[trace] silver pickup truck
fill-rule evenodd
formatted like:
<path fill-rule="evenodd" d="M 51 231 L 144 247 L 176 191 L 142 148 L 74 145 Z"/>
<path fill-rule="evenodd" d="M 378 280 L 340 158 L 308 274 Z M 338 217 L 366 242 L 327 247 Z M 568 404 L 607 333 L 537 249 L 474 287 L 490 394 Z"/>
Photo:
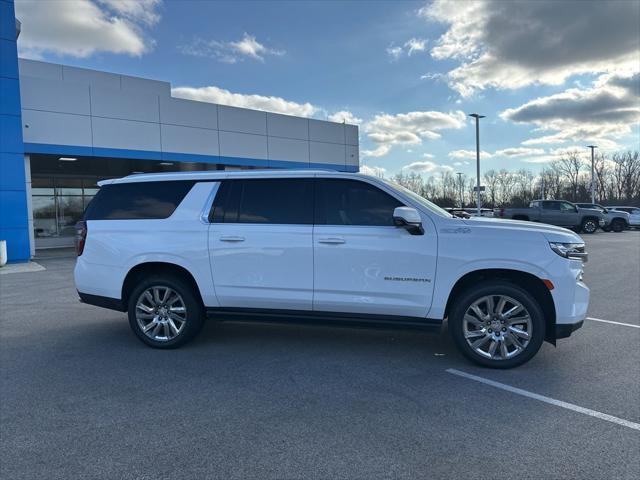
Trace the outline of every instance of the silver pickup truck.
<path fill-rule="evenodd" d="M 590 234 L 595 232 L 598 228 L 607 225 L 604 216 L 601 212 L 591 209 L 582 209 L 570 202 L 561 200 L 536 200 L 531 202 L 528 208 L 509 208 L 499 209 L 496 216 L 509 219 L 530 221 L 544 223 L 569 228 L 577 232 L 582 232 Z"/>
<path fill-rule="evenodd" d="M 608 209 L 602 205 L 590 203 L 577 203 L 576 205 L 581 209 L 589 209 L 598 211 L 602 213 L 606 221 L 606 225 L 602 227 L 603 231 L 607 232 L 611 231 L 616 232 L 621 232 L 630 227 L 630 213 Z"/>

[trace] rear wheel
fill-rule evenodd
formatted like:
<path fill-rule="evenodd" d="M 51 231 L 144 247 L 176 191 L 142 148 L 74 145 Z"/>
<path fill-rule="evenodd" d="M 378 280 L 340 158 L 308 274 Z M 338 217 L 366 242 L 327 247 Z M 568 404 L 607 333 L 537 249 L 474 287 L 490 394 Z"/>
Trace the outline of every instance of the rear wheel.
<path fill-rule="evenodd" d="M 142 280 L 130 295 L 128 309 L 129 322 L 132 329 L 138 338 L 148 345 L 157 348 L 176 348 L 188 342 L 199 332 L 203 325 L 204 311 L 202 304 L 190 285 L 182 279 L 174 276 L 153 275 Z"/>
<path fill-rule="evenodd" d="M 545 324 L 542 310 L 537 300 L 523 289 L 509 282 L 496 280 L 484 285 L 470 288 L 457 298 L 449 316 L 449 329 L 457 346 L 467 358 L 478 364 L 494 368 L 511 368 L 525 363 L 535 355 L 541 346 L 545 337 Z"/>
<path fill-rule="evenodd" d="M 581 225 L 581 229 L 584 233 L 591 234 L 595 233 L 598 227 L 598 222 L 594 219 L 588 218 L 584 220 L 583 221 Z"/>
<path fill-rule="evenodd" d="M 625 228 L 625 222 L 622 220 L 618 219 L 614 219 L 611 224 L 611 228 L 613 231 L 618 233 L 623 231 Z"/>

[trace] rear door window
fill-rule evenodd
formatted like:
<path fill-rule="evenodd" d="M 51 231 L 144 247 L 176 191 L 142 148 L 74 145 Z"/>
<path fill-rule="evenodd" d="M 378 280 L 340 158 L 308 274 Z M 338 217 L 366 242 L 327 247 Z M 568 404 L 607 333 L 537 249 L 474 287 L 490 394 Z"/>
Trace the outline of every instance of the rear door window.
<path fill-rule="evenodd" d="M 210 219 L 214 223 L 284 224 L 312 225 L 313 221 L 313 198 L 314 180 L 309 178 L 295 178 L 291 179 L 266 179 L 224 180 L 218 191 Z"/>
<path fill-rule="evenodd" d="M 155 181 L 151 182 L 123 183 L 108 184 L 102 187 L 88 205 L 84 215 L 84 220 L 117 220 L 140 219 L 165 219 L 172 215 L 175 210 L 196 182 L 192 181 Z"/>

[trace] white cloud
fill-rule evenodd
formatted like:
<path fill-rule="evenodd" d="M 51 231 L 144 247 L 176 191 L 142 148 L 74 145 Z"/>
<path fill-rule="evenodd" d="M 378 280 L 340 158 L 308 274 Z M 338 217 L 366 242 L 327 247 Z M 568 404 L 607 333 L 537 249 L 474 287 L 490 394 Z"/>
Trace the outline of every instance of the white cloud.
<path fill-rule="evenodd" d="M 162 0 L 98 0 L 99 3 L 103 4 L 124 17 L 137 22 L 142 22 L 148 25 L 153 25 L 160 21 L 161 16 L 156 9 L 161 5 Z"/>
<path fill-rule="evenodd" d="M 406 42 L 405 41 L 404 47 L 406 51 L 408 56 L 410 56 L 417 52 L 422 52 L 426 51 L 427 40 L 419 38 L 412 38 Z"/>
<path fill-rule="evenodd" d="M 566 0 L 560 2 L 551 0 L 521 1 L 479 0 L 471 2 L 437 0 L 419 10 L 423 17 L 447 24 L 448 28 L 430 51 L 434 59 L 450 59 L 459 61 L 459 66 L 448 73 L 449 85 L 464 96 L 489 87 L 514 89 L 533 84 L 561 85 L 569 76 L 577 74 L 615 72 L 637 70 L 640 41 L 638 33 L 638 19 L 640 15 L 640 3 L 636 1 L 610 0 L 605 2 Z"/>
<path fill-rule="evenodd" d="M 367 175 L 379 177 L 383 177 L 386 173 L 387 171 L 385 168 L 377 166 L 372 166 L 362 165 L 360 168 L 360 173 Z"/>
<path fill-rule="evenodd" d="M 544 154 L 545 150 L 541 148 L 512 147 L 504 149 L 495 151 L 495 155 L 501 156 L 514 157 L 518 157 Z"/>
<path fill-rule="evenodd" d="M 423 153 L 423 158 L 427 158 L 432 159 L 434 158 L 434 155 L 429 153 Z"/>
<path fill-rule="evenodd" d="M 466 150 L 462 149 L 460 150 L 455 150 L 448 153 L 448 157 L 459 159 L 471 159 L 476 160 L 476 150 Z M 480 159 L 486 158 L 490 158 L 493 156 L 491 153 L 484 151 L 480 151 Z"/>
<path fill-rule="evenodd" d="M 200 38 L 196 38 L 189 44 L 177 47 L 183 54 L 199 57 L 213 58 L 225 63 L 235 63 L 248 58 L 262 62 L 264 62 L 266 56 L 282 56 L 286 53 L 284 51 L 268 47 L 261 43 L 253 36 L 245 32 L 241 40 L 235 41 L 224 42 L 216 40 L 207 40 Z"/>
<path fill-rule="evenodd" d="M 451 166 L 447 165 L 437 164 L 433 162 L 429 161 L 417 161 L 404 166 L 403 165 L 402 169 L 410 170 L 419 173 L 433 173 L 439 171 L 452 171 L 454 170 Z"/>
<path fill-rule="evenodd" d="M 339 123 L 345 123 L 353 125 L 358 125 L 362 123 L 362 119 L 355 116 L 352 112 L 343 110 L 344 111 L 339 111 L 332 114 L 328 116 L 328 120 Z"/>
<path fill-rule="evenodd" d="M 640 122 L 640 73 L 632 75 L 619 75 L 605 74 L 600 76 L 590 88 L 570 88 L 560 93 L 532 100 L 516 108 L 508 109 L 500 114 L 501 118 L 518 123 L 536 125 L 536 132 L 548 132 L 548 134 L 525 140 L 522 145 L 553 144 L 568 142 L 594 142 L 604 148 L 613 149 L 619 147 L 615 140 L 631 134 L 633 126 Z"/>
<path fill-rule="evenodd" d="M 150 50 L 155 42 L 147 36 L 143 27 L 149 27 L 156 24 L 160 19 L 159 8 L 162 0 L 102 0 L 98 3 L 90 0 L 74 0 L 46 1 L 18 0 L 15 5 L 17 18 L 22 22 L 22 28 L 18 43 L 20 55 L 29 58 L 41 58 L 45 54 L 66 55 L 83 58 L 101 52 L 139 56 Z"/>
<path fill-rule="evenodd" d="M 397 46 L 392 43 L 386 50 L 387 54 L 394 60 L 398 60 L 402 55 L 411 56 L 416 53 L 421 53 L 427 51 L 427 40 L 420 38 L 415 38 L 415 37 L 408 40 L 401 46 Z"/>
<path fill-rule="evenodd" d="M 458 129 L 464 127 L 466 117 L 464 112 L 458 111 L 448 113 L 436 111 L 426 111 L 422 112 L 411 112 L 392 115 L 388 114 L 379 114 L 363 126 L 368 138 L 377 146 L 372 150 L 366 150 L 362 152 L 362 156 L 378 157 L 386 155 L 395 144 L 405 146 L 422 144 L 423 140 L 432 140 L 440 137 L 439 130 L 448 129 Z"/>
<path fill-rule="evenodd" d="M 583 146 L 577 145 L 570 146 L 551 149 L 547 153 L 533 155 L 522 159 L 523 162 L 537 164 L 550 162 L 558 159 L 568 154 L 573 153 L 583 154 L 585 157 L 589 155 L 589 150 Z"/>
<path fill-rule="evenodd" d="M 397 60 L 402 55 L 403 51 L 402 47 L 400 46 L 396 46 L 390 45 L 386 50 L 387 54 L 394 60 Z"/>
<path fill-rule="evenodd" d="M 172 95 L 176 97 L 219 104 L 260 110 L 304 117 L 310 117 L 320 110 L 319 108 L 309 103 L 299 103 L 283 99 L 281 97 L 234 93 L 214 86 L 206 87 L 177 87 L 172 89 Z"/>
<path fill-rule="evenodd" d="M 390 152 L 391 146 L 389 145 L 380 145 L 375 148 L 371 150 L 367 149 L 361 150 L 360 154 L 361 158 L 373 157 L 375 158 L 384 156 Z"/>
<path fill-rule="evenodd" d="M 453 163 L 453 166 L 464 166 L 469 165 L 472 163 L 468 161 L 457 161 Z"/>

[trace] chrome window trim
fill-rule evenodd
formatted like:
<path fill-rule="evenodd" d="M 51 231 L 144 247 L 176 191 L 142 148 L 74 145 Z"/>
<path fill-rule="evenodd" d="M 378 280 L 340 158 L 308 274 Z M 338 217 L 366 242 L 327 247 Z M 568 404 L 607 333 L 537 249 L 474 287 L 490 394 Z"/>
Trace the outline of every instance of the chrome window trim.
<path fill-rule="evenodd" d="M 203 224 L 210 225 L 209 218 L 210 213 L 212 208 L 215 197 L 221 184 L 221 181 L 217 181 L 215 182 L 204 182 L 207 183 L 212 183 L 211 191 L 208 196 L 204 206 L 201 212 L 200 220 Z"/>

